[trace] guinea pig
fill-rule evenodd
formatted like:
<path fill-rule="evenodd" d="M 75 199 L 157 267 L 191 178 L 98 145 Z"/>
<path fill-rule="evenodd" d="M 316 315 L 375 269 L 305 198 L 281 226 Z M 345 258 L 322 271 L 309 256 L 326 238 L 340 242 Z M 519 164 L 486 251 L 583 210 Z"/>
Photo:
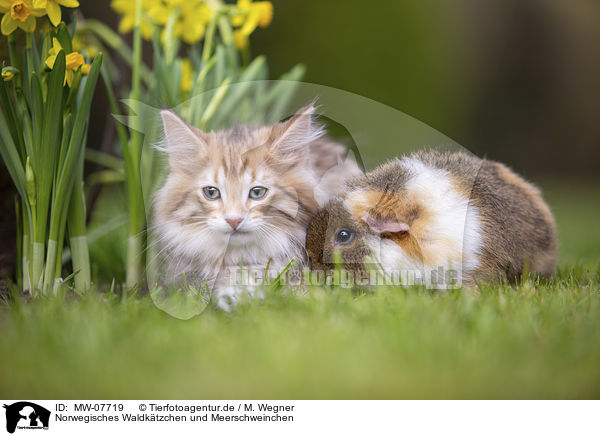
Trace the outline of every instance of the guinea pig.
<path fill-rule="evenodd" d="M 439 288 L 475 285 L 483 281 L 515 281 L 528 271 L 548 278 L 554 273 L 557 265 L 558 240 L 554 218 L 539 189 L 516 174 L 503 164 L 464 153 L 427 151 L 392 160 L 365 174 L 349 180 L 343 192 L 333 199 L 313 217 L 308 227 L 306 243 L 311 269 L 329 271 L 335 267 L 334 252 L 338 252 L 345 269 L 351 271 L 365 271 L 366 264 L 373 264 L 379 272 L 400 274 L 400 278 L 412 277 L 417 283 Z"/>

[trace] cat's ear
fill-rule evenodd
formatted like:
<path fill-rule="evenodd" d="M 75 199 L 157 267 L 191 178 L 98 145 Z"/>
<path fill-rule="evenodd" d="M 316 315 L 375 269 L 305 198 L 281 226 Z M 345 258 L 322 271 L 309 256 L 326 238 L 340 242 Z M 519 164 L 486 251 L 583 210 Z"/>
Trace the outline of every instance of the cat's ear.
<path fill-rule="evenodd" d="M 362 219 L 369 227 L 372 231 L 378 234 L 385 233 L 392 233 L 409 232 L 411 227 L 408 224 L 401 222 L 395 218 L 391 218 L 375 216 L 369 213 L 362 217 Z"/>
<path fill-rule="evenodd" d="M 186 123 L 176 114 L 169 110 L 161 110 L 160 114 L 162 120 L 164 132 L 164 140 L 161 149 L 169 154 L 169 164 L 172 169 L 182 168 L 188 165 L 197 157 L 205 153 L 207 148 L 207 135 L 203 132 L 190 126 Z"/>
<path fill-rule="evenodd" d="M 314 122 L 315 107 L 312 103 L 298 110 L 289 120 L 273 126 L 270 139 L 270 150 L 282 157 L 298 159 L 308 157 L 309 144 L 322 136 L 325 132 L 323 127 Z"/>

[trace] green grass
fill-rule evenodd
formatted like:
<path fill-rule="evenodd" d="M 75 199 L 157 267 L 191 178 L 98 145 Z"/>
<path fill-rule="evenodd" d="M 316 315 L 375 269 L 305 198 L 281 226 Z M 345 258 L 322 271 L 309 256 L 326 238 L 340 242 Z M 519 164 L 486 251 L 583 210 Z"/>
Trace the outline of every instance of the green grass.
<path fill-rule="evenodd" d="M 18 398 L 452 398 L 600 398 L 600 246 L 598 188 L 589 185 L 584 188 L 558 186 L 545 190 L 558 219 L 562 245 L 560 274 L 550 283 L 527 283 L 517 288 L 488 288 L 477 294 L 467 291 L 436 293 L 413 290 L 381 289 L 372 294 L 355 294 L 346 290 L 318 290 L 303 298 L 275 294 L 241 307 L 229 314 L 210 308 L 189 322 L 175 319 L 155 308 L 150 299 L 92 294 L 82 299 L 64 298 L 42 299 L 32 302 L 17 301 L 0 309 L 0 396 Z"/>

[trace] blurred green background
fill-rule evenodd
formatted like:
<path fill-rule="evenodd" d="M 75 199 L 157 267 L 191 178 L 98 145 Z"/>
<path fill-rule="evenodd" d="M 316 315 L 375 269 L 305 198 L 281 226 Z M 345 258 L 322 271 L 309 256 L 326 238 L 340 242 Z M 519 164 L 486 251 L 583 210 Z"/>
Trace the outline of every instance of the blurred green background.
<path fill-rule="evenodd" d="M 520 171 L 535 177 L 576 176 L 599 177 L 600 162 L 600 3 L 595 1 L 519 0 L 493 0 L 345 1 L 323 0 L 317 1 L 275 0 L 275 20 L 270 27 L 255 34 L 252 47 L 256 53 L 267 53 L 274 77 L 296 62 L 307 64 L 307 81 L 344 89 L 387 104 L 426 123 L 475 153 L 504 161 Z"/>

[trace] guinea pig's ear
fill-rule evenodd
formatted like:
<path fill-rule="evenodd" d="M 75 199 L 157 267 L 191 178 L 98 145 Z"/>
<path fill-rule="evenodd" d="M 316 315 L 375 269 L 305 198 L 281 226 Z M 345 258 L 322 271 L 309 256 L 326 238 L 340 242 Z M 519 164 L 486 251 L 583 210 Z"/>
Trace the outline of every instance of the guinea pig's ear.
<path fill-rule="evenodd" d="M 308 157 L 309 148 L 309 144 L 322 136 L 325 132 L 322 126 L 318 125 L 313 119 L 315 110 L 315 106 L 311 103 L 298 111 L 288 120 L 273 126 L 270 138 L 270 151 L 276 154 L 283 159 L 291 159 L 295 160 Z"/>
<path fill-rule="evenodd" d="M 370 214 L 367 214 L 362 217 L 362 219 L 370 228 L 374 232 L 379 234 L 384 233 L 392 233 L 407 232 L 410 230 L 410 226 L 406 223 L 400 222 L 394 218 L 380 217 L 375 217 Z"/>

